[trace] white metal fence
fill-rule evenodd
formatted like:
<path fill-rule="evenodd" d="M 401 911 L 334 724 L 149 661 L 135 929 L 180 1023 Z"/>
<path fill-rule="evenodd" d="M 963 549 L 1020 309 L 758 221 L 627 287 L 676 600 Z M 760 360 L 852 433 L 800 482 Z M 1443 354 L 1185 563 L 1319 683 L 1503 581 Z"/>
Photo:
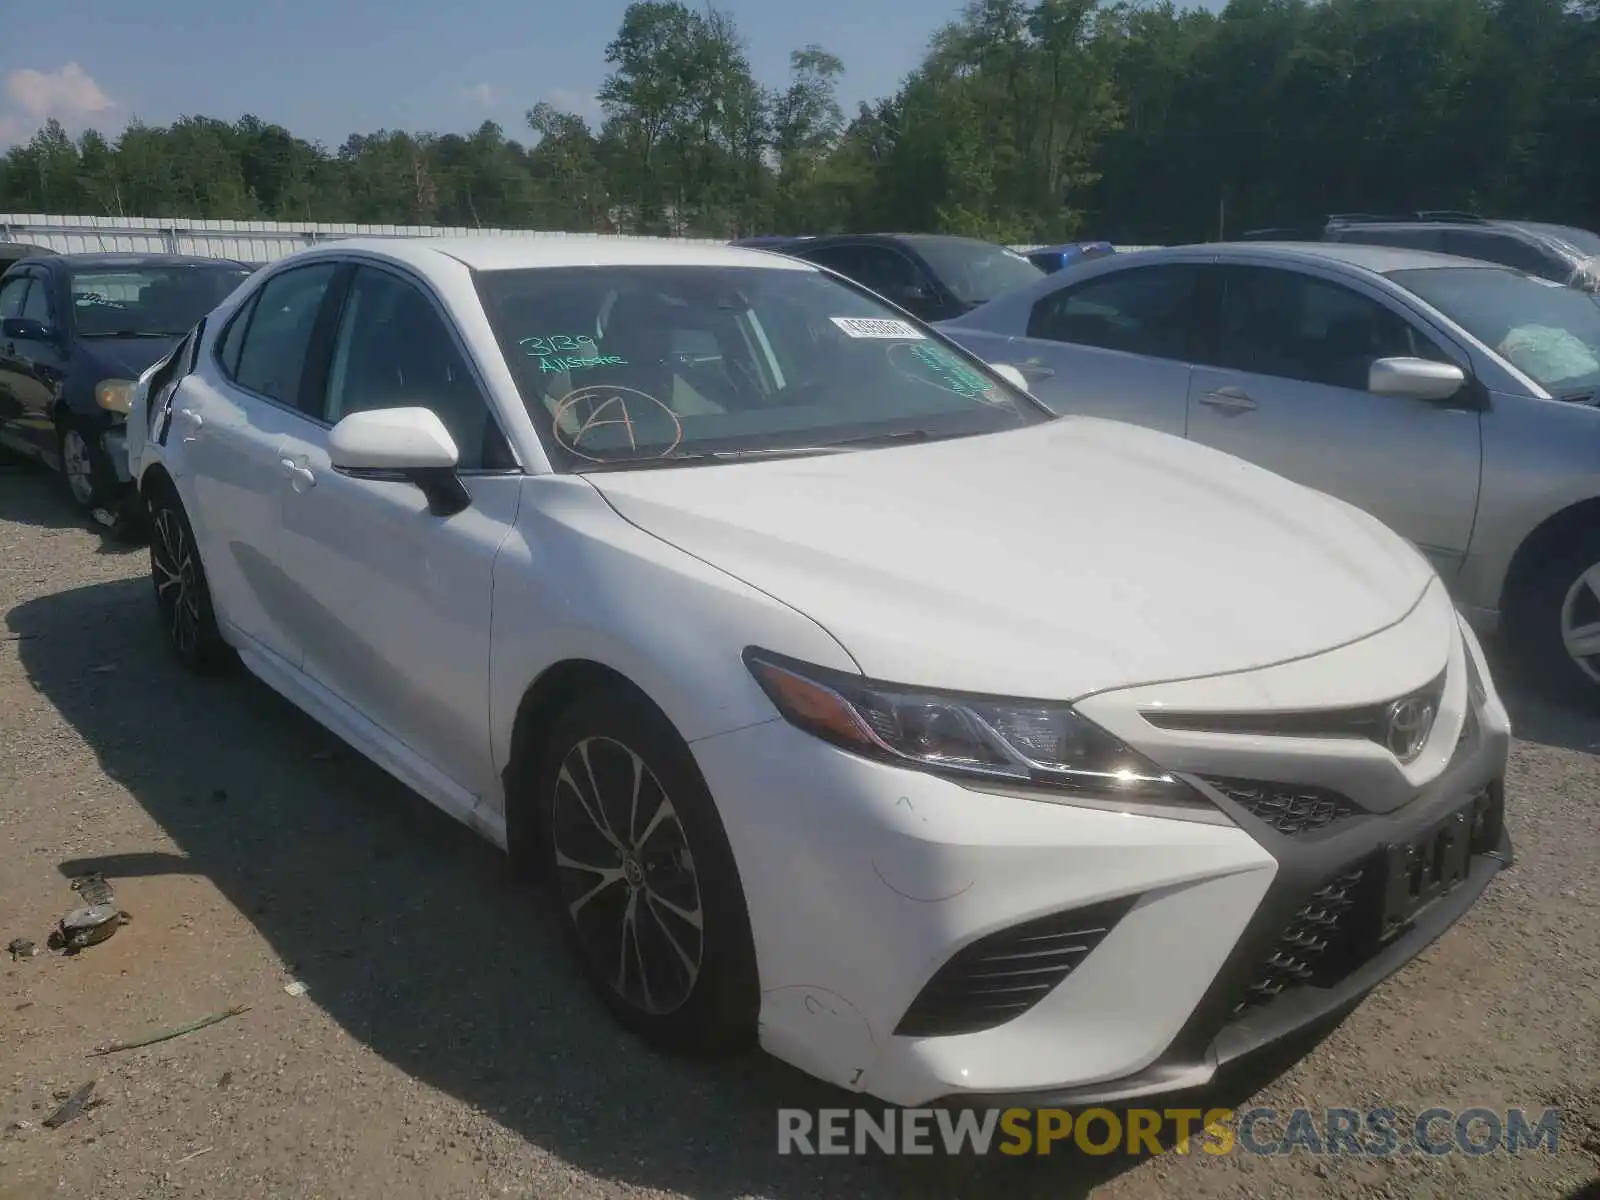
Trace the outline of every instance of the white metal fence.
<path fill-rule="evenodd" d="M 485 237 L 489 236 L 595 238 L 597 234 L 458 227 L 208 220 L 181 218 L 135 218 L 32 214 L 0 214 L 0 242 L 28 243 L 59 252 L 174 253 L 266 263 L 320 242 L 353 237 Z M 717 245 L 715 239 L 687 238 L 681 240 Z M 1117 245 L 1117 251 L 1153 248 Z M 1038 247 L 1012 246 L 1019 251 Z"/>

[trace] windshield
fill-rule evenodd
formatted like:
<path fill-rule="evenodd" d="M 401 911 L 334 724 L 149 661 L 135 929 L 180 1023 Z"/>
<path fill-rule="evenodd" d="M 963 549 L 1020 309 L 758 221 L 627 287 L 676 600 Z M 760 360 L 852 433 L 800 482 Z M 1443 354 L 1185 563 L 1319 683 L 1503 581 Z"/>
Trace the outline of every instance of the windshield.
<path fill-rule="evenodd" d="M 957 298 L 970 304 L 979 304 L 1035 282 L 1046 273 L 1024 256 L 998 245 L 974 239 L 950 237 L 913 237 L 906 239 L 922 256 L 940 279 Z"/>
<path fill-rule="evenodd" d="M 220 303 L 251 273 L 244 267 L 222 263 L 80 270 L 71 272 L 72 322 L 80 337 L 180 336 Z"/>
<path fill-rule="evenodd" d="M 558 469 L 574 471 L 707 454 L 813 449 L 861 439 L 979 434 L 1050 420 L 1051 415 L 969 356 L 860 291 L 814 269 L 688 266 L 549 268 L 478 273 L 476 285 L 533 423 Z"/>
<path fill-rule="evenodd" d="M 1600 307 L 1582 293 L 1561 284 L 1502 269 L 1462 267 L 1395 271 L 1388 277 L 1436 307 L 1544 387 L 1557 394 L 1569 394 L 1600 385 Z"/>

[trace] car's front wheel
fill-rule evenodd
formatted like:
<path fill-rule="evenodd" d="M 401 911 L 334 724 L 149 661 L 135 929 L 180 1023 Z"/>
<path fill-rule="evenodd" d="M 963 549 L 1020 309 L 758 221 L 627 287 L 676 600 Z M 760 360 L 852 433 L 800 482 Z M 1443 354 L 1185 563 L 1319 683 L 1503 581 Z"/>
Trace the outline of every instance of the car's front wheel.
<path fill-rule="evenodd" d="M 686 745 L 667 721 L 642 698 L 623 688 L 582 697 L 557 720 L 544 756 L 537 782 L 547 877 L 564 933 L 590 984 L 621 1023 L 661 1049 L 706 1053 L 739 1050 L 753 1041 L 759 994 L 749 921 L 734 857 L 711 796 Z"/>
<path fill-rule="evenodd" d="M 151 573 L 160 620 L 169 647 L 184 666 L 199 674 L 213 674 L 229 666 L 234 658 L 218 627 L 207 580 L 190 523 L 173 485 L 160 480 L 151 487 L 148 516 Z"/>
<path fill-rule="evenodd" d="M 1509 616 L 1509 635 L 1517 651 L 1519 664 L 1529 683 L 1555 695 L 1600 710 L 1600 540 L 1574 541 L 1548 555 L 1529 579 Z"/>

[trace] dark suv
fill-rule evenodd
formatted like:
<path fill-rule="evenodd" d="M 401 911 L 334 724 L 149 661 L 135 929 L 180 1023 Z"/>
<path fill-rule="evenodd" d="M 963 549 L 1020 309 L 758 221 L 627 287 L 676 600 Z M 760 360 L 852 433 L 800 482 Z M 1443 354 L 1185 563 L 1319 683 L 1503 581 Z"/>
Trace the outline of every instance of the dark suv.
<path fill-rule="evenodd" d="M 1439 252 L 1511 267 L 1541 278 L 1575 286 L 1592 293 L 1600 291 L 1600 234 L 1580 228 L 1532 221 L 1496 219 L 1449 211 L 1425 211 L 1406 216 L 1348 214 L 1331 216 L 1323 225 L 1307 228 L 1254 230 L 1243 235 L 1246 240 L 1313 240 L 1391 246 Z"/>
<path fill-rule="evenodd" d="M 924 321 L 933 322 L 958 316 L 997 296 L 1037 281 L 1046 273 L 1022 255 L 993 243 L 959 236 L 912 234 L 864 234 L 794 237 L 751 237 L 733 244 L 777 252 L 824 266 L 858 283 Z"/>

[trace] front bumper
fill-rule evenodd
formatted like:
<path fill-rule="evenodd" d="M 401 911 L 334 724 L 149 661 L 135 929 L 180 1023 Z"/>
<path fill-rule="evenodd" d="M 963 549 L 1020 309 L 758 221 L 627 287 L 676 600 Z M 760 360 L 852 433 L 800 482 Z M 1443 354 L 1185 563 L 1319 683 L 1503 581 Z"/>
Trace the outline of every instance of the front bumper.
<path fill-rule="evenodd" d="M 1222 1066 L 1346 1008 L 1438 937 L 1471 906 L 1512 855 L 1503 824 L 1503 782 L 1511 730 L 1493 694 L 1439 751 L 1446 765 L 1402 802 L 1388 793 L 1322 827 L 1282 833 L 1196 767 L 1176 769 L 1207 790 L 1227 819 L 1218 824 L 1145 816 L 970 789 L 939 778 L 859 759 L 812 738 L 780 720 L 698 741 L 692 747 L 718 805 L 740 868 L 755 942 L 762 989 L 760 1041 L 774 1055 L 829 1082 L 896 1104 L 1025 1107 L 1111 1102 L 1205 1085 Z M 1102 927 L 1081 959 L 1030 1008 L 987 1027 L 935 1032 L 910 1020 L 945 983 L 952 962 L 1011 938 L 995 959 L 1016 966 L 1016 936 L 1064 914 L 1062 929 Z M 1391 845 L 1413 839 L 1480 794 L 1487 816 L 1461 882 L 1381 944 L 1376 929 Z M 1326 914 L 1330 884 L 1339 884 L 1336 952 L 1297 977 L 1280 969 L 1287 935 L 1304 938 L 1306 913 Z M 1371 765 L 1351 752 L 1350 761 L 1310 763 L 1358 783 Z M 1465 699 L 1452 683 L 1448 704 Z"/>

